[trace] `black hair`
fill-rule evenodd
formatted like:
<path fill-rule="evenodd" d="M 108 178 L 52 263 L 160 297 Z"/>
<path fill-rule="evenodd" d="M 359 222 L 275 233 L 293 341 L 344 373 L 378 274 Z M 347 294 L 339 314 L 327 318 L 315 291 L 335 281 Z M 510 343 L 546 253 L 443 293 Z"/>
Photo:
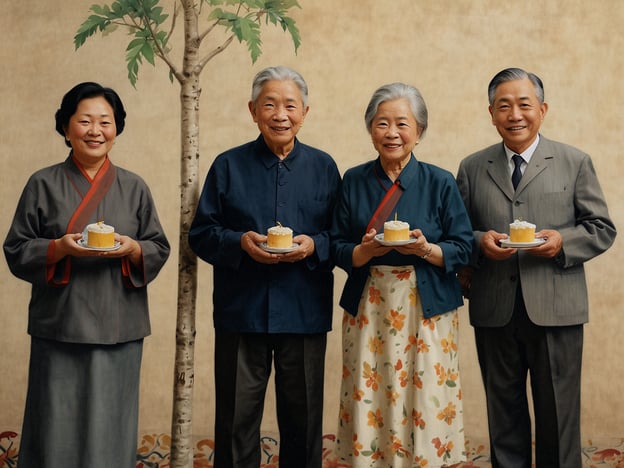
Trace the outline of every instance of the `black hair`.
<path fill-rule="evenodd" d="M 104 87 L 97 83 L 93 82 L 84 82 L 75 86 L 65 94 L 62 100 L 60 108 L 55 112 L 56 127 L 56 131 L 60 134 L 65 137 L 65 131 L 69 123 L 71 116 L 75 114 L 77 108 L 80 102 L 85 99 L 97 97 L 102 97 L 109 103 L 113 110 L 117 135 L 121 134 L 124 128 L 126 113 L 119 95 L 111 88 Z M 67 146 L 71 147 L 70 142 L 66 138 L 65 142 Z"/>

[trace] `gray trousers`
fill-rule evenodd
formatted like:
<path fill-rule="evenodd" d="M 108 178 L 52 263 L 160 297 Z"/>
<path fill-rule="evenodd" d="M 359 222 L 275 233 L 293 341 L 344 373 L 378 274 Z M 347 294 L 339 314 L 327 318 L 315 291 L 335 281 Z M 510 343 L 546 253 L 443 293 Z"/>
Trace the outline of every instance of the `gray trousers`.
<path fill-rule="evenodd" d="M 532 464 L 532 433 L 527 391 L 527 377 L 530 373 L 531 389 L 535 419 L 535 468 L 581 468 L 580 406 L 581 370 L 583 339 L 583 325 L 552 327 L 538 326 L 531 322 L 519 293 L 511 321 L 503 327 L 475 327 L 476 344 L 486 395 L 492 464 L 493 468 L 530 468 Z"/>

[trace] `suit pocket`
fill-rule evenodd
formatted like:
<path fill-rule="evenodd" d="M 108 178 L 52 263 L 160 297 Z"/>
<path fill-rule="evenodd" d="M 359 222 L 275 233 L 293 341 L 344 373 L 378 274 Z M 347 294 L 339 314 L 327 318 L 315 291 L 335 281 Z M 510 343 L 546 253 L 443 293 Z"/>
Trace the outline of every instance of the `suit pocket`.
<path fill-rule="evenodd" d="M 553 275 L 553 309 L 557 318 L 561 321 L 561 325 L 577 324 L 587 321 L 588 307 L 588 297 L 584 269 L 582 265 L 578 265 L 561 271 Z"/>

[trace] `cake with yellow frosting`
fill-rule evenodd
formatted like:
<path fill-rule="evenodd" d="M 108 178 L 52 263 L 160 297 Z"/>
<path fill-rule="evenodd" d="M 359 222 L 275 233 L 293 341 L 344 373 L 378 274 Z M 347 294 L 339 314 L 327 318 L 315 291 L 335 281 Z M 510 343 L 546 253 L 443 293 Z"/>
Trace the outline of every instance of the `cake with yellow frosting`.
<path fill-rule="evenodd" d="M 384 222 L 384 231 L 383 238 L 385 242 L 405 241 L 409 240 L 410 233 L 409 230 L 409 223 L 396 220 L 391 221 Z"/>
<path fill-rule="evenodd" d="M 94 248 L 112 248 L 115 244 L 115 239 L 114 235 L 115 231 L 113 227 L 102 222 L 96 222 L 98 223 L 89 224 L 86 228 L 86 246 Z"/>
<path fill-rule="evenodd" d="M 269 228 L 267 234 L 267 247 L 275 249 L 284 249 L 291 248 L 293 244 L 293 232 L 291 228 L 285 227 L 278 223 L 278 225 Z"/>
<path fill-rule="evenodd" d="M 511 242 L 516 243 L 524 243 L 533 242 L 535 239 L 535 235 L 536 225 L 528 222 L 516 219 L 514 222 L 509 225 L 510 231 L 509 237 Z"/>

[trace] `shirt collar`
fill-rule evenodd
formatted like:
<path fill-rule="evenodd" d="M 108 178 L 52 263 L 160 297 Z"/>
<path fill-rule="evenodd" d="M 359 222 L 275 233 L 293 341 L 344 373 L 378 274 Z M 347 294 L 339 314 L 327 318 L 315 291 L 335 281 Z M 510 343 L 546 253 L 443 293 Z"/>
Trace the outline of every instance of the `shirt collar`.
<path fill-rule="evenodd" d="M 520 155 L 524 161 L 528 164 L 535 150 L 539 143 L 540 137 L 538 133 L 533 143 L 523 152 Z M 514 162 L 513 164 L 512 158 L 516 153 L 511 150 L 505 145 L 504 146 L 505 152 L 509 163 L 513 168 Z"/>
<path fill-rule="evenodd" d="M 273 153 L 267 145 L 262 135 L 259 135 L 255 143 L 257 153 L 265 166 L 269 168 L 281 162 L 283 164 L 290 169 L 295 164 L 295 160 L 301 151 L 301 145 L 296 137 L 293 148 L 286 158 L 282 160 Z"/>
<path fill-rule="evenodd" d="M 407 187 L 412 179 L 414 178 L 418 167 L 418 162 L 414 154 L 412 152 L 407 164 L 403 168 L 397 179 L 398 179 L 403 187 Z M 375 163 L 375 171 L 378 177 L 382 182 L 386 189 L 392 186 L 393 182 L 385 173 L 381 165 L 380 158 L 379 155 Z"/>

